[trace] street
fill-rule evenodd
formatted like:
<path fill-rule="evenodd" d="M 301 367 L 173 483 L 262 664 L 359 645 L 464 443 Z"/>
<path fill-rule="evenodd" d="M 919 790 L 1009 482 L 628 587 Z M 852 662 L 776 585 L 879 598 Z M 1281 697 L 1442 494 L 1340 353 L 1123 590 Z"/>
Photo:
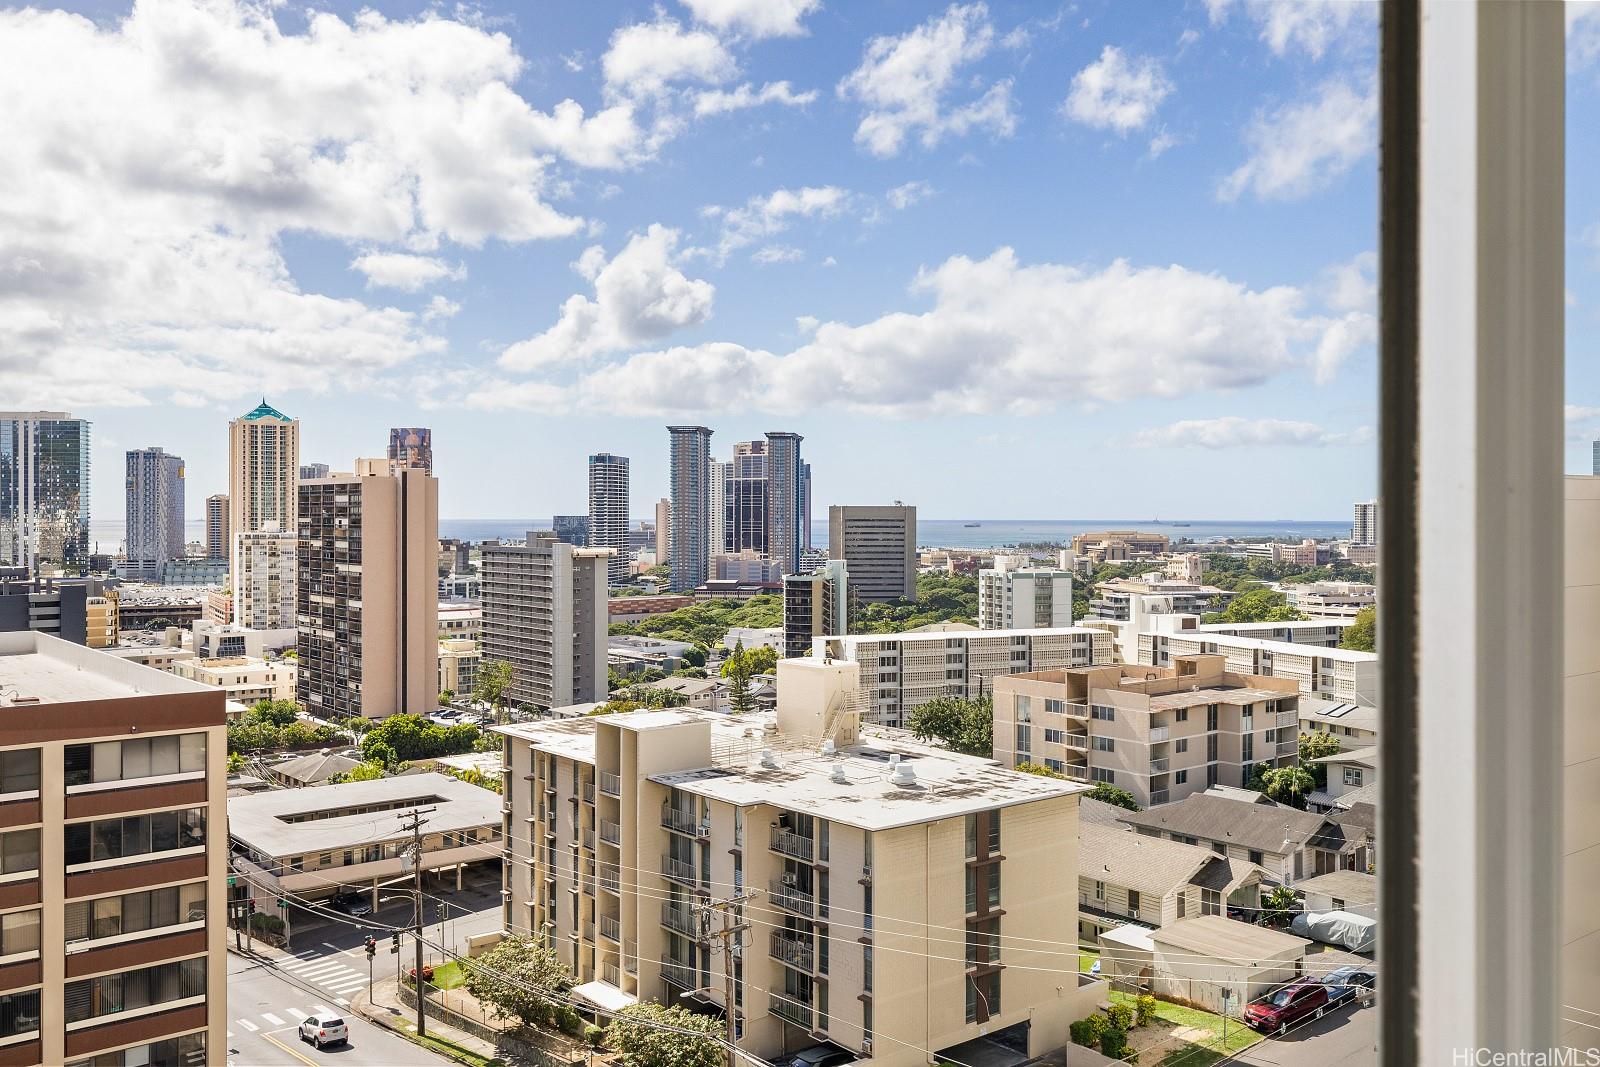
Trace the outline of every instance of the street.
<path fill-rule="evenodd" d="M 1351 1009 L 1341 1009 L 1293 1030 L 1283 1038 L 1268 1038 L 1240 1054 L 1233 1062 L 1254 1067 L 1330 1067 L 1344 1064 L 1377 1062 L 1376 1043 L 1377 1008 L 1371 1004 Z"/>

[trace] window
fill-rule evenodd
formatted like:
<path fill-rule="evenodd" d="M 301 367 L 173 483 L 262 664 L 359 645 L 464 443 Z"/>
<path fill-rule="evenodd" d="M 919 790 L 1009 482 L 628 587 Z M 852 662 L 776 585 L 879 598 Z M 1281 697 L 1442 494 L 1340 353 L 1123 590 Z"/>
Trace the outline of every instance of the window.
<path fill-rule="evenodd" d="M 1090 770 L 1091 780 L 1098 783 L 1101 782 L 1111 784 L 1115 782 L 1115 772 L 1109 768 L 1093 767 Z"/>
<path fill-rule="evenodd" d="M 1343 780 L 1345 785 L 1358 787 L 1363 784 L 1363 772 L 1361 768 L 1355 767 L 1345 767 L 1343 771 Z"/>
<path fill-rule="evenodd" d="M 68 787 L 194 772 L 203 772 L 205 768 L 205 736 L 202 732 L 141 739 L 66 746 L 64 755 L 65 781 Z"/>
<path fill-rule="evenodd" d="M 40 910 L 34 909 L 0 915 L 0 957 L 40 951 Z"/>
<path fill-rule="evenodd" d="M 1091 718 L 1096 720 L 1115 721 L 1115 710 L 1112 706 L 1095 705 L 1091 705 Z"/>
<path fill-rule="evenodd" d="M 1181 708 L 1176 710 L 1175 715 L 1175 721 L 1180 722 L 1186 722 L 1188 719 L 1188 708 Z"/>
<path fill-rule="evenodd" d="M 0 995 L 0 1038 L 6 1038 L 40 1030 L 40 990 L 35 990 Z"/>
<path fill-rule="evenodd" d="M 1046 728 L 1044 732 L 1044 738 L 1047 743 L 1064 744 L 1064 730 Z"/>
<path fill-rule="evenodd" d="M 1029 721 L 1031 713 L 1031 697 L 1024 695 L 1017 695 L 1014 699 L 1015 715 L 1018 720 L 1024 722 Z"/>
<path fill-rule="evenodd" d="M 1066 710 L 1066 701 L 1062 699 L 1046 698 L 1044 702 L 1045 712 L 1055 714 L 1065 714 Z"/>
<path fill-rule="evenodd" d="M 65 1020 L 69 1024 L 206 995 L 206 958 L 196 958 L 68 983 L 65 988 Z"/>
<path fill-rule="evenodd" d="M 1130 914 L 1137 914 L 1140 909 L 1140 895 L 1138 891 L 1133 890 L 1129 890 L 1127 895 L 1128 903 L 1128 910 Z"/>
<path fill-rule="evenodd" d="M 1015 750 L 1020 753 L 1027 753 L 1031 751 L 1031 727 L 1020 723 L 1015 728 L 1016 739 Z"/>
<path fill-rule="evenodd" d="M 1254 760 L 1254 735 L 1247 733 L 1242 736 L 1242 745 L 1241 760 L 1249 762 Z"/>
<path fill-rule="evenodd" d="M 65 858 L 68 865 L 126 858 L 205 845 L 205 809 L 199 807 L 166 812 L 69 824 L 65 828 Z"/>
<path fill-rule="evenodd" d="M 67 903 L 64 915 L 64 940 L 68 944 L 170 927 L 204 920 L 206 916 L 206 883 L 196 882 L 189 884 Z"/>
<path fill-rule="evenodd" d="M 983 891 L 983 899 L 986 905 L 982 910 L 990 910 L 1000 907 L 1000 864 L 987 864 L 967 867 L 966 872 L 966 910 L 968 914 L 980 912 L 980 887 Z"/>
<path fill-rule="evenodd" d="M 1188 773 L 1187 769 L 1182 769 L 1175 772 L 1174 778 L 1175 780 L 1175 784 L 1186 784 L 1188 779 Z"/>
<path fill-rule="evenodd" d="M 29 872 L 36 872 L 39 868 L 39 851 L 40 831 L 35 829 L 6 832 L 0 836 L 0 874 L 8 875 Z"/>
<path fill-rule="evenodd" d="M 1110 737 L 1098 736 L 1093 737 L 1093 746 L 1096 751 L 1101 751 L 1110 752 L 1115 750 L 1115 739 Z"/>
<path fill-rule="evenodd" d="M 38 749 L 20 749 L 0 753 L 0 794 L 6 794 L 36 791 L 40 788 L 40 755 Z"/>
<path fill-rule="evenodd" d="M 1207 723 L 1206 730 L 1215 732 L 1218 728 L 1218 706 L 1214 704 L 1207 706 Z"/>
<path fill-rule="evenodd" d="M 1176 753 L 1186 753 L 1188 750 L 1188 740 L 1185 738 L 1180 738 L 1175 741 L 1174 748 Z"/>
<path fill-rule="evenodd" d="M 1065 768 L 1064 761 L 1047 757 L 1044 760 L 1045 766 L 1051 770 L 1059 773 L 1063 772 Z"/>
<path fill-rule="evenodd" d="M 968 977 L 967 988 L 966 1021 L 969 1023 L 984 1022 L 1001 1012 L 1000 995 L 1000 971 L 995 971 L 984 975 Z"/>
<path fill-rule="evenodd" d="M 1202 915 L 1220 915 L 1222 910 L 1220 890 L 1202 889 Z"/>

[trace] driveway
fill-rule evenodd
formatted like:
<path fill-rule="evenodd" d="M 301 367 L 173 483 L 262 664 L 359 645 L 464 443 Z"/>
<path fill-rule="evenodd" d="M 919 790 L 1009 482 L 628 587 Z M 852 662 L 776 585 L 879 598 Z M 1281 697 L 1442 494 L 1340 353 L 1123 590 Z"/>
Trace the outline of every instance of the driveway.
<path fill-rule="evenodd" d="M 1241 1053 L 1233 1062 L 1258 1067 L 1333 1067 L 1337 1065 L 1373 1065 L 1377 1063 L 1376 1042 L 1377 1008 L 1371 1005 L 1342 1009 L 1299 1027 L 1282 1038 L 1268 1038 Z"/>

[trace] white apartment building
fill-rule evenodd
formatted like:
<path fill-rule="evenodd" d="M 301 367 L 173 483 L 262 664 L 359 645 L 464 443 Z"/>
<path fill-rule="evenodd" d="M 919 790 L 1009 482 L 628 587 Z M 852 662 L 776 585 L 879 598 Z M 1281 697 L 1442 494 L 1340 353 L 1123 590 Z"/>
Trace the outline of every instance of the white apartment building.
<path fill-rule="evenodd" d="M 1280 588 L 1290 604 L 1301 612 L 1319 619 L 1326 618 L 1353 619 L 1362 608 L 1377 606 L 1377 591 L 1374 585 L 1356 582 L 1318 582 L 1304 585 L 1285 585 Z"/>
<path fill-rule="evenodd" d="M 475 600 L 449 600 L 441 599 L 438 606 L 438 637 L 439 641 L 452 640 L 470 640 L 475 642 L 481 640 L 482 624 L 482 607 L 480 602 Z"/>
<path fill-rule="evenodd" d="M 1352 527 L 1351 542 L 1356 545 L 1366 545 L 1375 546 L 1379 544 L 1380 514 L 1380 505 L 1376 499 L 1366 502 L 1355 502 L 1354 507 L 1354 519 Z"/>
<path fill-rule="evenodd" d="M 867 721 L 900 728 L 912 710 L 938 697 L 947 696 L 975 699 L 992 691 L 994 679 L 1008 674 L 1110 663 L 1115 652 L 1111 634 L 1083 627 L 953 631 L 818 637 L 813 645 L 813 657 L 859 663 Z"/>
<path fill-rule="evenodd" d="M 263 529 L 239 532 L 234 538 L 231 571 L 233 621 L 244 627 L 267 630 L 295 628 L 296 561 L 298 534 L 296 530 L 281 530 L 276 522 L 268 522 Z"/>
<path fill-rule="evenodd" d="M 220 658 L 191 658 L 174 661 L 168 669 L 173 674 L 194 682 L 224 690 L 228 699 L 250 706 L 263 701 L 296 699 L 296 661 L 291 659 L 265 660 L 247 656 Z"/>
<path fill-rule="evenodd" d="M 530 531 L 526 546 L 485 546 L 481 562 L 483 620 L 482 637 L 483 659 L 509 662 L 514 670 L 508 700 L 548 708 L 605 699 L 607 689 L 607 568 L 613 549 L 576 547 L 559 541 L 551 531 Z"/>
<path fill-rule="evenodd" d="M 1229 672 L 1295 679 L 1302 694 L 1372 706 L 1378 703 L 1379 670 L 1377 653 L 1266 640 L 1201 631 L 1143 632 L 1137 635 L 1137 663 L 1168 667 L 1176 657 L 1200 654 L 1223 655 Z"/>
<path fill-rule="evenodd" d="M 996 556 L 993 567 L 979 571 L 979 627 L 985 630 L 1071 627 L 1073 578 L 1071 570 L 1037 567 L 1011 557 Z"/>
<path fill-rule="evenodd" d="M 991 762 L 915 743 L 902 734 L 858 725 L 856 664 L 803 659 L 780 661 L 777 714 L 736 717 L 683 708 L 493 727 L 504 739 L 505 929 L 544 938 L 577 977 L 576 995 L 612 1011 L 639 1001 L 689 1002 L 726 1013 L 726 953 L 711 953 L 708 933 L 722 923 L 706 906 L 713 899 L 748 894 L 732 916 L 749 925 L 732 965 L 734 1032 L 743 1050 L 768 1059 L 824 1039 L 885 1065 L 914 1067 L 979 1036 L 1013 1037 L 1033 1056 L 1065 1044 L 1068 1024 L 1092 1010 L 1103 987 L 1061 972 L 1057 956 L 1041 948 L 1076 938 L 1075 880 L 1058 875 L 1076 869 L 1079 785 L 1000 769 Z M 971 948 L 950 952 L 950 931 L 965 929 Z"/>

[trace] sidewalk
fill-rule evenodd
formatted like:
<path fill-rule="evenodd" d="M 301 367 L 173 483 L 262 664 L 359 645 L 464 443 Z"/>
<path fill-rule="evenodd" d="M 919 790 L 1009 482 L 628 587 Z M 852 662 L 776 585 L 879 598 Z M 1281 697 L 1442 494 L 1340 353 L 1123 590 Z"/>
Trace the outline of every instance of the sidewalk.
<path fill-rule="evenodd" d="M 351 999 L 351 1009 L 376 1024 L 406 1036 L 415 1034 L 415 1010 L 406 1008 L 399 999 L 398 982 L 394 977 L 375 982 L 370 1000 L 365 992 L 358 991 Z M 468 1050 L 485 1059 L 502 1061 L 510 1066 L 528 1063 L 498 1048 L 492 1043 L 443 1023 L 430 1015 L 426 1021 L 426 1035 L 437 1037 Z"/>

